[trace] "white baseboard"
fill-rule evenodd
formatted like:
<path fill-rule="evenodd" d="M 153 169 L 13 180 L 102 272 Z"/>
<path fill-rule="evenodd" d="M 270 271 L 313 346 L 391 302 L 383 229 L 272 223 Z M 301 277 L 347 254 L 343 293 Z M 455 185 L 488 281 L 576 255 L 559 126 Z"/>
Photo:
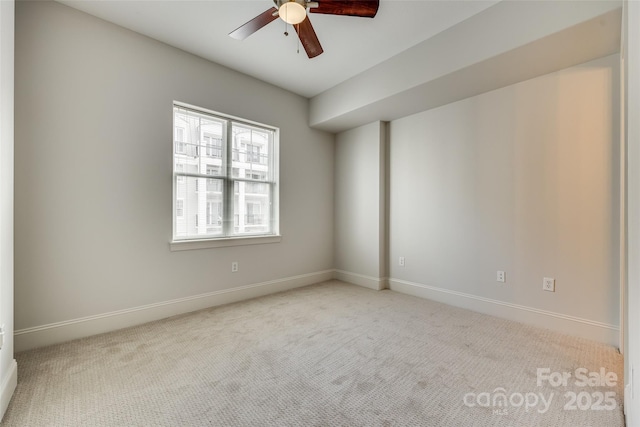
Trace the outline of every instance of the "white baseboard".
<path fill-rule="evenodd" d="M 619 348 L 619 327 L 614 325 L 539 309 L 486 298 L 464 293 L 406 281 L 389 278 L 389 285 L 391 290 L 467 309 L 474 311 L 524 323 L 608 344 Z"/>
<path fill-rule="evenodd" d="M 381 290 L 386 288 L 387 282 L 387 278 L 378 278 L 359 274 L 341 270 L 334 270 L 334 274 L 333 278 L 339 280 L 349 283 L 365 287 L 376 290 Z"/>
<path fill-rule="evenodd" d="M 1 421 L 6 411 L 11 399 L 17 385 L 17 364 L 14 358 L 11 363 L 8 371 L 5 375 L 0 386 L 0 421 Z"/>
<path fill-rule="evenodd" d="M 322 271 L 223 290 L 122 310 L 97 315 L 18 330 L 14 331 L 14 345 L 17 352 L 59 343 L 124 328 L 202 309 L 245 300 L 333 279 L 333 270 Z"/>

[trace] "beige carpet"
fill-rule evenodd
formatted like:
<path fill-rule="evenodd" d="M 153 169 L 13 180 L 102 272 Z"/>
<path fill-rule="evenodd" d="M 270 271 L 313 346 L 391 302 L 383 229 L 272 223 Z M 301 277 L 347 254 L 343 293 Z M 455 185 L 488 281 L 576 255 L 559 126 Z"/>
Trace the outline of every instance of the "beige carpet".
<path fill-rule="evenodd" d="M 231 305 L 209 309 L 107 334 L 18 354 L 19 384 L 2 425 L 9 426 L 475 426 L 622 426 L 622 358 L 614 348 L 388 291 L 378 292 L 334 281 Z M 592 373 L 603 368 L 618 374 L 617 386 L 576 386 L 575 370 L 583 367 Z M 537 368 L 549 368 L 549 374 L 571 372 L 567 385 L 550 386 L 548 380 L 537 386 Z"/>

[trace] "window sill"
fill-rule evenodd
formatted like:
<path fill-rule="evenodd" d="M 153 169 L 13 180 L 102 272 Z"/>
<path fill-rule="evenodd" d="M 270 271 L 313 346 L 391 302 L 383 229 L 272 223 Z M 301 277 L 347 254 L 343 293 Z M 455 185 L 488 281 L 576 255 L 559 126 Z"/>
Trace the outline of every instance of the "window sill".
<path fill-rule="evenodd" d="M 259 236 L 239 237 L 212 239 L 190 240 L 182 240 L 170 242 L 170 251 L 176 251 L 192 250 L 203 249 L 239 246 L 265 244 L 278 243 L 282 240 L 280 235 L 269 235 L 267 236 Z"/>

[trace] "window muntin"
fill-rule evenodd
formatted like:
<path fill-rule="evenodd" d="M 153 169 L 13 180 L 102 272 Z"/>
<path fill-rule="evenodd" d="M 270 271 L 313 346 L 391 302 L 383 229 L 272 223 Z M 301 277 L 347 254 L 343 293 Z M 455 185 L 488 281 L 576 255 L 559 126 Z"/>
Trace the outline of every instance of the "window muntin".
<path fill-rule="evenodd" d="M 274 235 L 278 235 L 277 208 L 277 129 L 250 123 L 237 119 L 174 103 L 174 210 L 173 214 L 174 222 L 173 241 L 185 240 Z"/>

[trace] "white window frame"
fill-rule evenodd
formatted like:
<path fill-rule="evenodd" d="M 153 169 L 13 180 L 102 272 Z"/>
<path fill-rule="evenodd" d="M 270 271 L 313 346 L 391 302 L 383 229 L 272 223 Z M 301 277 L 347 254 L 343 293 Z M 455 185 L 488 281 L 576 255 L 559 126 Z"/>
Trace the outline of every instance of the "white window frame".
<path fill-rule="evenodd" d="M 204 236 L 200 238 L 183 238 L 176 235 L 176 224 L 177 220 L 176 209 L 177 191 L 176 184 L 179 178 L 183 179 L 187 175 L 195 175 L 185 171 L 177 171 L 175 156 L 181 152 L 176 152 L 176 141 L 172 143 L 173 163 L 173 231 L 169 249 L 173 251 L 259 244 L 277 243 L 281 241 L 281 237 L 279 233 L 279 129 L 275 127 L 224 114 L 188 104 L 174 101 L 172 105 L 172 112 L 175 107 L 194 111 L 199 114 L 203 114 L 227 121 L 228 125 L 227 132 L 227 140 L 222 143 L 223 157 L 226 153 L 226 163 L 223 167 L 225 174 L 215 179 L 223 179 L 224 192 L 223 197 L 224 203 L 228 208 L 224 220 L 233 222 L 234 183 L 243 180 L 233 176 L 232 172 L 233 152 L 233 138 L 231 128 L 233 123 L 271 131 L 273 136 L 273 144 L 271 168 L 272 180 L 267 183 L 271 188 L 271 204 L 270 208 L 271 228 L 270 233 L 242 234 L 235 234 L 229 233 L 224 236 Z M 233 230 L 233 225 L 228 229 Z"/>

